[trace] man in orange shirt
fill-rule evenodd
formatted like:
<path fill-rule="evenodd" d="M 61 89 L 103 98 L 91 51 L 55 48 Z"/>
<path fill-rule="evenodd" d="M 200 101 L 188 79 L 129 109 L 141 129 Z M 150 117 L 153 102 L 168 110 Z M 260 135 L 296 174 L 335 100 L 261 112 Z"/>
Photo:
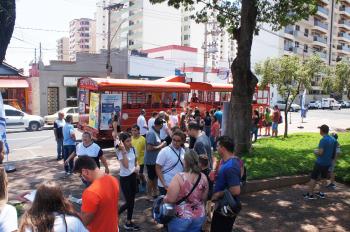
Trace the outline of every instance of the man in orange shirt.
<path fill-rule="evenodd" d="M 119 184 L 116 178 L 106 174 L 98 168 L 96 163 L 92 158 L 85 156 L 80 156 L 75 162 L 74 169 L 74 173 L 78 173 L 84 180 L 91 183 L 91 184 L 88 188 L 84 190 L 82 197 L 81 217 L 83 222 L 87 227 L 90 232 L 118 232 L 118 210 L 119 188 Z"/>

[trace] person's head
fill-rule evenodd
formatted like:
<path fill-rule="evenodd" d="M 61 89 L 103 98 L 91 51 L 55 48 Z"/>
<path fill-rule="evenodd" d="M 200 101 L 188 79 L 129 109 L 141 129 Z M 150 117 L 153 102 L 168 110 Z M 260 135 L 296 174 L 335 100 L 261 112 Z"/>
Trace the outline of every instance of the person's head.
<path fill-rule="evenodd" d="M 189 173 L 193 173 L 200 174 L 201 170 L 199 166 L 198 154 L 193 150 L 191 149 L 187 151 L 184 156 L 184 171 Z"/>
<path fill-rule="evenodd" d="M 0 167 L 0 207 L 6 204 L 8 200 L 8 181 L 6 171 L 4 167 Z"/>
<path fill-rule="evenodd" d="M 64 114 L 61 110 L 59 113 L 58 111 L 58 116 L 59 120 L 65 119 L 64 118 Z"/>
<path fill-rule="evenodd" d="M 332 133 L 332 137 L 336 140 L 338 140 L 338 136 L 337 133 L 333 132 L 335 133 Z"/>
<path fill-rule="evenodd" d="M 75 212 L 73 207 L 71 203 L 65 198 L 60 185 L 52 181 L 48 181 L 39 185 L 37 189 L 34 200 L 31 206 L 25 214 L 24 214 L 20 228 L 20 231 L 24 231 L 26 227 L 29 228 L 33 231 L 53 231 L 56 213 L 70 215 L 80 218 Z"/>
<path fill-rule="evenodd" d="M 131 133 L 133 137 L 138 137 L 140 134 L 140 127 L 136 124 L 134 125 L 133 125 L 131 129 Z"/>
<path fill-rule="evenodd" d="M 157 117 L 154 122 L 154 128 L 158 131 L 160 131 L 163 126 L 164 121 L 163 120 L 162 118 L 158 117 Z"/>
<path fill-rule="evenodd" d="M 186 136 L 185 135 L 181 130 L 175 130 L 172 135 L 172 146 L 177 149 L 180 149 L 184 143 L 185 142 L 184 140 Z"/>
<path fill-rule="evenodd" d="M 82 136 L 82 140 L 83 144 L 88 144 L 92 143 L 92 137 L 90 133 L 86 131 L 84 132 L 83 132 Z"/>
<path fill-rule="evenodd" d="M 195 96 L 196 98 L 196 93 L 195 92 L 192 94 L 194 98 Z"/>
<path fill-rule="evenodd" d="M 72 115 L 67 115 L 65 119 L 66 122 L 68 123 L 72 123 L 73 122 L 73 118 Z"/>
<path fill-rule="evenodd" d="M 256 108 L 256 110 L 254 110 L 254 114 L 257 116 L 259 116 L 259 112 Z"/>
<path fill-rule="evenodd" d="M 323 126 L 322 124 L 319 128 L 320 130 L 320 134 L 323 136 L 328 134 L 329 133 L 329 129 L 328 125 L 323 124 Z"/>
<path fill-rule="evenodd" d="M 119 114 L 117 113 L 116 112 L 113 116 L 113 121 L 114 121 L 118 122 L 119 120 Z"/>
<path fill-rule="evenodd" d="M 219 105 L 217 108 L 217 111 L 221 111 L 221 107 Z"/>
<path fill-rule="evenodd" d="M 171 112 L 174 116 L 177 112 L 176 108 L 172 108 Z"/>
<path fill-rule="evenodd" d="M 158 116 L 158 112 L 154 111 L 152 114 L 152 117 L 155 118 Z"/>
<path fill-rule="evenodd" d="M 124 145 L 126 149 L 130 149 L 132 147 L 131 140 L 131 135 L 129 133 L 123 132 L 119 134 L 119 139 L 122 143 L 123 142 Z"/>
<path fill-rule="evenodd" d="M 141 111 L 141 115 L 145 115 L 146 113 L 145 109 L 142 109 Z"/>
<path fill-rule="evenodd" d="M 268 113 L 270 113 L 270 109 L 267 107 L 266 109 L 265 107 L 265 112 Z"/>
<path fill-rule="evenodd" d="M 164 119 L 165 115 L 165 112 L 164 111 L 160 111 L 158 115 L 159 118 Z"/>
<path fill-rule="evenodd" d="M 234 144 L 233 139 L 232 139 L 228 136 L 220 136 L 217 140 L 217 150 L 220 155 L 221 156 L 222 156 L 233 153 L 234 151 Z"/>
<path fill-rule="evenodd" d="M 91 183 L 98 177 L 97 174 L 99 171 L 98 167 L 96 163 L 91 157 L 85 156 L 81 156 L 77 158 L 74 164 L 74 167 L 73 172 L 76 173 L 86 181 Z"/>
<path fill-rule="evenodd" d="M 278 105 L 276 105 L 272 108 L 275 110 L 278 110 L 278 108 L 279 110 Z"/>
<path fill-rule="evenodd" d="M 209 163 L 208 156 L 206 155 L 199 155 L 199 166 L 202 170 L 208 168 Z"/>
<path fill-rule="evenodd" d="M 210 115 L 210 114 L 207 110 L 206 112 L 206 117 L 209 117 Z"/>
<path fill-rule="evenodd" d="M 192 137 L 197 138 L 200 132 L 200 125 L 195 121 L 191 121 L 190 123 L 189 121 L 188 128 L 188 135 Z"/>

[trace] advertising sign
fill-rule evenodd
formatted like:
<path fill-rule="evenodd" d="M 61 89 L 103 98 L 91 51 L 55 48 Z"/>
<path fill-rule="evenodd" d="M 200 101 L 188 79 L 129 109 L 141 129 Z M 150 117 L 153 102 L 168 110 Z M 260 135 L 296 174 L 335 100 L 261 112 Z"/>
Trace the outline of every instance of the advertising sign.
<path fill-rule="evenodd" d="M 89 121 L 89 126 L 93 128 L 98 129 L 99 115 L 99 94 L 97 93 L 91 93 L 90 96 L 90 104 Z"/>
<path fill-rule="evenodd" d="M 120 117 L 122 102 L 122 94 L 102 94 L 101 97 L 101 122 L 100 129 L 103 130 L 109 130 L 113 128 L 112 125 L 113 119 L 115 115 L 119 115 L 118 116 L 119 119 Z"/>

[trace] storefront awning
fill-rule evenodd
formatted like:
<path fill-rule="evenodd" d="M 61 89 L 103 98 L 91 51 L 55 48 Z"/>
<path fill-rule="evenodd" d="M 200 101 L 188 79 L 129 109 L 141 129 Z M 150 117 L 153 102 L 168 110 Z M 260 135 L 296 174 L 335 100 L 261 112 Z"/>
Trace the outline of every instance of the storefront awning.
<path fill-rule="evenodd" d="M 0 88 L 28 88 L 29 86 L 28 82 L 26 80 L 22 79 L 0 79 Z"/>

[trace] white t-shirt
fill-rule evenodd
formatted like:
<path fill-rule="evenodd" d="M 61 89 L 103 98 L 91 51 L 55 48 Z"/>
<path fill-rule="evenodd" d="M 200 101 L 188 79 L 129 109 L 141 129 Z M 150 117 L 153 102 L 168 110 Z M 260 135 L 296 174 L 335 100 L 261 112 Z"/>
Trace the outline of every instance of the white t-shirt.
<path fill-rule="evenodd" d="M 157 157 L 156 164 L 162 166 L 163 177 L 165 181 L 165 183 L 169 186 L 170 183 L 174 176 L 178 173 L 183 171 L 184 155 L 185 151 L 183 148 L 177 149 L 174 148 L 170 145 L 162 149 L 159 153 Z M 158 186 L 163 187 L 164 187 L 160 181 L 158 178 Z M 178 158 L 179 154 L 181 158 L 181 162 L 178 162 Z M 176 164 L 177 165 L 173 168 L 172 168 L 174 165 Z M 174 150 L 173 152 L 172 147 Z"/>
<path fill-rule="evenodd" d="M 148 120 L 148 128 L 151 129 L 154 125 L 155 119 L 156 118 L 152 117 Z"/>
<path fill-rule="evenodd" d="M 178 126 L 179 120 L 178 119 L 178 115 L 171 115 L 170 118 L 170 123 L 172 128 L 176 126 Z"/>
<path fill-rule="evenodd" d="M 93 143 L 89 146 L 85 147 L 83 143 L 83 141 L 76 146 L 76 152 L 77 156 L 88 156 L 94 159 L 98 167 L 100 167 L 100 164 L 99 159 L 103 154 L 103 152 L 99 145 L 98 145 L 95 143 Z"/>
<path fill-rule="evenodd" d="M 66 225 L 64 221 L 63 216 L 64 215 L 60 214 L 55 216 L 54 227 L 53 231 L 56 232 L 88 232 L 88 231 L 80 220 L 80 219 L 74 216 L 66 215 L 65 214 Z M 29 228 L 27 228 L 26 227 L 25 232 L 31 232 L 33 231 Z M 69 230 L 66 230 L 66 226 L 67 223 L 67 229 Z"/>
<path fill-rule="evenodd" d="M 145 135 L 146 134 L 148 130 L 145 128 L 143 127 L 147 127 L 147 123 L 145 117 L 142 115 L 140 115 L 137 120 L 137 124 L 140 128 L 140 133 L 141 135 Z"/>
<path fill-rule="evenodd" d="M 168 128 L 167 123 L 164 121 L 162 128 L 160 130 L 160 139 L 163 140 L 168 136 L 167 132 Z"/>
<path fill-rule="evenodd" d="M 17 212 L 14 206 L 6 204 L 1 210 L 0 208 L 0 231 L 3 232 L 10 232 L 18 230 Z"/>
<path fill-rule="evenodd" d="M 123 165 L 122 161 L 123 157 L 122 153 L 118 148 L 117 153 L 117 157 L 120 162 L 120 176 L 124 177 L 127 176 L 131 175 L 135 170 L 136 166 L 136 158 L 135 149 L 133 148 L 131 148 L 128 153 L 127 155 L 128 161 L 128 168 L 125 168 Z"/>

